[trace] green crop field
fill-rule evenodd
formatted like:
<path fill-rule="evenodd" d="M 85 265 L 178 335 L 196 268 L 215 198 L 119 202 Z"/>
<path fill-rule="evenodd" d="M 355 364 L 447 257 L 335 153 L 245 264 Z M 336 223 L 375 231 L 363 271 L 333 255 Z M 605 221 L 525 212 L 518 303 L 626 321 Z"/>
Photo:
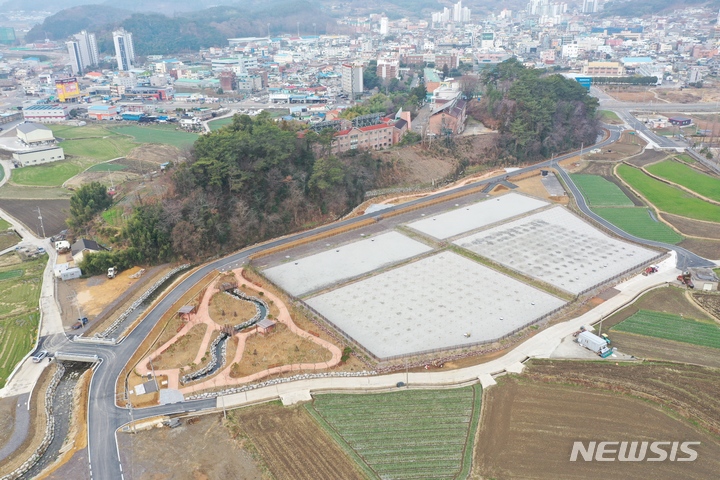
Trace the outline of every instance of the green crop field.
<path fill-rule="evenodd" d="M 39 316 L 38 311 L 42 273 L 44 269 L 47 257 L 40 259 L 22 263 L 22 269 L 15 265 L 0 267 L 0 388 L 3 387 L 8 377 L 17 364 L 31 349 L 37 334 Z"/>
<path fill-rule="evenodd" d="M 231 124 L 233 120 L 233 117 L 226 117 L 228 118 L 224 118 L 217 120 L 215 120 L 208 122 L 208 126 L 210 127 L 211 131 L 215 131 L 223 127 L 224 126 Z"/>
<path fill-rule="evenodd" d="M 477 386 L 446 390 L 416 390 L 379 394 L 348 395 L 334 394 L 317 395 L 313 403 L 306 405 L 307 409 L 327 431 L 359 464 L 368 475 L 374 478 L 408 479 L 413 478 L 451 479 L 465 478 L 469 475 L 474 437 L 478 427 L 481 398 L 481 387 Z"/>
<path fill-rule="evenodd" d="M 0 218 L 0 230 L 6 230 L 10 228 L 11 228 L 12 225 L 4 219 Z"/>
<path fill-rule="evenodd" d="M 12 182 L 18 185 L 35 186 L 45 186 L 49 187 L 62 185 L 66 181 L 82 171 L 83 167 L 81 163 L 70 160 L 64 160 L 56 162 L 34 166 L 30 166 L 12 170 Z"/>
<path fill-rule="evenodd" d="M 677 159 L 681 161 L 690 164 L 694 164 L 698 162 L 694 159 L 694 158 L 689 155 L 685 154 L 681 154 L 676 156 Z"/>
<path fill-rule="evenodd" d="M 709 198 L 716 201 L 720 201 L 720 179 L 712 177 L 698 171 L 693 168 L 683 164 L 669 160 L 666 160 L 647 167 L 648 171 L 657 176 L 682 186 L 705 197 Z"/>
<path fill-rule="evenodd" d="M 0 281 L 9 279 L 14 278 L 20 277 L 24 274 L 24 270 L 20 269 L 13 269 L 15 270 L 0 271 Z"/>
<path fill-rule="evenodd" d="M 665 212 L 699 220 L 715 222 L 720 222 L 720 206 L 708 203 L 681 190 L 654 179 L 638 169 L 625 165 L 620 165 L 617 170 L 620 177 L 660 210 Z"/>
<path fill-rule="evenodd" d="M 104 172 L 121 171 L 129 168 L 125 165 L 117 164 L 113 163 L 101 163 L 91 167 L 86 171 L 91 172 Z"/>
<path fill-rule="evenodd" d="M 125 156 L 138 145 L 133 143 L 131 138 L 119 135 L 113 135 L 106 131 L 109 135 L 104 138 L 98 137 L 66 140 L 60 143 L 60 146 L 64 148 L 66 156 L 68 155 L 86 158 L 96 161 L 103 161 Z"/>
<path fill-rule="evenodd" d="M 643 207 L 632 207 L 618 208 L 607 207 L 603 208 L 594 208 L 591 210 L 614 225 L 630 234 L 640 238 L 663 242 L 671 244 L 676 244 L 684 240 L 684 237 L 676 232 L 670 227 L 663 222 L 653 220 L 648 209 Z"/>
<path fill-rule="evenodd" d="M 687 343 L 707 347 L 720 349 L 720 327 L 713 323 L 702 322 L 676 315 L 645 310 L 641 310 L 612 328 L 614 330 Z"/>
<path fill-rule="evenodd" d="M 128 135 L 132 137 L 136 143 L 152 143 L 173 145 L 179 148 L 191 146 L 200 137 L 196 134 L 177 130 L 174 125 L 158 126 L 127 126 L 113 127 L 111 131 L 124 135 Z"/>
<path fill-rule="evenodd" d="M 80 127 L 76 126 L 49 124 L 48 126 L 56 137 L 63 139 L 73 139 L 97 137 L 106 137 L 114 134 L 110 132 L 102 125 L 86 125 Z"/>
<path fill-rule="evenodd" d="M 627 206 L 632 207 L 634 204 L 617 185 L 598 175 L 576 174 L 572 174 L 571 178 L 585 198 L 589 206 L 593 207 L 598 206 Z"/>

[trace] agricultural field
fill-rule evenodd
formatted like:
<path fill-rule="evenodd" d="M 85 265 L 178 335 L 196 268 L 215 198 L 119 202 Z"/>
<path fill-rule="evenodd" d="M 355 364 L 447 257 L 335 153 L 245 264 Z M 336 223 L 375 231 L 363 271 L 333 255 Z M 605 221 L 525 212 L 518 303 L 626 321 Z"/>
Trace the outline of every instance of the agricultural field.
<path fill-rule="evenodd" d="M 67 140 L 60 142 L 60 146 L 64 148 L 66 156 L 79 157 L 96 161 L 104 161 L 125 156 L 136 146 L 129 137 L 123 136 L 106 131 L 106 136 L 102 137 L 98 137 L 82 138 Z"/>
<path fill-rule="evenodd" d="M 109 130 L 118 134 L 131 136 L 135 143 L 166 144 L 175 146 L 179 148 L 192 146 L 199 136 L 194 133 L 185 132 L 177 129 L 177 127 L 172 125 L 132 126 L 124 126 L 114 127 Z"/>
<path fill-rule="evenodd" d="M 88 169 L 87 168 L 87 172 L 108 172 L 121 171 L 127 169 L 127 166 L 115 163 L 108 162 L 106 163 L 101 163 L 93 166 Z"/>
<path fill-rule="evenodd" d="M 717 324 L 702 322 L 682 316 L 645 310 L 640 310 L 629 318 L 614 326 L 613 330 L 641 335 L 682 342 L 712 348 L 720 349 L 720 328 Z"/>
<path fill-rule="evenodd" d="M 228 413 L 228 418 L 225 424 L 229 430 L 231 437 L 235 439 L 248 450 L 258 452 L 255 456 L 262 464 L 261 469 L 267 469 L 277 479 L 316 480 L 359 480 L 365 478 L 357 464 L 345 454 L 331 436 L 326 433 L 303 407 L 284 407 L 276 402 L 239 409 Z"/>
<path fill-rule="evenodd" d="M 481 397 L 481 387 L 477 386 L 448 390 L 416 390 L 378 394 L 348 395 L 335 394 L 317 395 L 314 402 L 305 406 L 328 432 L 339 441 L 362 466 L 365 473 L 373 478 L 411 479 L 416 478 L 451 479 L 467 477 L 470 469 L 474 439 L 479 420 Z"/>
<path fill-rule="evenodd" d="M 624 208 L 601 207 L 599 208 L 592 208 L 592 211 L 609 222 L 628 233 L 637 237 L 672 244 L 676 244 L 683 241 L 684 237 L 679 234 L 666 224 L 651 217 L 650 212 L 647 208 L 630 207 Z"/>
<path fill-rule="evenodd" d="M 571 178 L 583 195 L 590 207 L 596 207 L 600 206 L 609 207 L 633 207 L 633 203 L 618 186 L 599 175 L 573 174 Z"/>
<path fill-rule="evenodd" d="M 707 175 L 689 166 L 673 161 L 668 160 L 646 167 L 649 172 L 657 176 L 686 188 L 705 197 L 716 201 L 720 201 L 720 179 Z"/>
<path fill-rule="evenodd" d="M 720 222 L 720 206 L 708 203 L 681 190 L 654 179 L 647 175 L 642 171 L 626 165 L 620 165 L 617 170 L 619 176 L 626 182 L 660 210 L 669 213 L 704 221 L 715 222 Z"/>
<path fill-rule="evenodd" d="M 208 122 L 208 127 L 209 125 L 211 131 L 215 131 L 218 130 L 223 127 L 232 123 L 233 119 L 233 117 L 229 117 L 220 119 L 216 120 L 213 120 Z"/>
<path fill-rule="evenodd" d="M 15 232 L 11 230 L 7 230 L 0 228 L 0 251 L 4 250 L 15 245 L 21 241 L 21 237 L 18 236 Z"/>
<path fill-rule="evenodd" d="M 684 162 L 688 164 L 696 164 L 697 162 L 694 158 L 689 155 L 685 154 L 681 154 L 674 157 L 676 158 L 680 161 Z"/>
<path fill-rule="evenodd" d="M 41 276 L 48 257 L 42 257 L 37 260 L 0 267 L 0 388 L 2 388 L 10 374 L 17 364 L 30 350 L 36 337 L 39 319 L 38 310 L 41 282 Z M 9 255 L 15 256 L 13 252 Z"/>
<path fill-rule="evenodd" d="M 66 181 L 81 172 L 84 168 L 81 162 L 70 160 L 64 160 L 47 164 L 13 169 L 11 181 L 17 185 L 41 187 L 56 187 L 60 186 Z"/>
<path fill-rule="evenodd" d="M 51 200 L 47 199 L 39 200 L 17 199 L 0 199 L 0 207 L 13 217 L 23 224 L 31 231 L 40 236 L 42 232 L 39 224 L 37 207 L 39 207 L 43 220 L 45 235 L 49 237 L 57 234 L 61 231 L 67 228 L 66 219 L 69 215 L 69 198 Z M 0 192 L 4 191 L 9 185 L 4 185 L 0 190 Z"/>
<path fill-rule="evenodd" d="M 663 363 L 619 364 L 599 362 L 549 361 L 533 360 L 522 375 L 501 377 L 496 385 L 486 391 L 482 425 L 479 430 L 471 479 L 505 479 L 528 478 L 538 479 L 617 478 L 651 478 L 658 480 L 685 478 L 714 478 L 720 466 L 720 396 L 718 390 L 719 370 L 695 366 Z M 569 462 L 573 441 L 699 441 L 697 462 L 630 462 Z"/>

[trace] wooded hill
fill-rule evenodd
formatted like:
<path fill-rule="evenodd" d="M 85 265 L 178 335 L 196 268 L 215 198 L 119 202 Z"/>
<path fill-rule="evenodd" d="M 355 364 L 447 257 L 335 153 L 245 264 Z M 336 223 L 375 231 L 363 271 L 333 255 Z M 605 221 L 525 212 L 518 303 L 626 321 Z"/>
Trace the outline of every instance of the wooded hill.
<path fill-rule="evenodd" d="M 528 69 L 514 58 L 508 60 L 485 72 L 482 79 L 486 91 L 477 108 L 471 111 L 472 115 L 490 127 L 498 129 L 500 133 L 499 146 L 501 158 L 505 158 L 508 164 L 535 161 L 576 148 L 594 143 L 600 130 L 595 115 L 598 104 L 597 99 L 588 95 L 587 90 L 574 80 L 555 74 L 547 75 L 542 69 Z"/>

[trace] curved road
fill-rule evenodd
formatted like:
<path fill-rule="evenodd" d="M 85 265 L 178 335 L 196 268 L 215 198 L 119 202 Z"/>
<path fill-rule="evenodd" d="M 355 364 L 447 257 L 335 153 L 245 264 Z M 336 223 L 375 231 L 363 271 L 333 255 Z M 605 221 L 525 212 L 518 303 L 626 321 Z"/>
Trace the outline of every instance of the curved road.
<path fill-rule="evenodd" d="M 208 264 L 196 271 L 171 291 L 148 313 L 143 321 L 120 343 L 113 346 L 80 344 L 72 344 L 72 352 L 98 355 L 101 360 L 96 366 L 90 387 L 88 417 L 88 449 L 91 477 L 99 480 L 124 479 L 115 433 L 118 428 L 129 421 L 132 412 L 135 419 L 167 414 L 173 414 L 215 408 L 217 403 L 215 399 L 189 401 L 176 404 L 157 406 L 134 411 L 116 406 L 115 385 L 123 367 L 163 314 L 194 285 L 215 269 L 233 268 L 245 262 L 249 255 L 319 233 L 372 218 L 382 218 L 383 213 L 441 198 L 485 184 L 495 183 L 503 180 L 506 175 L 500 175 L 448 191 L 439 193 L 378 212 L 345 220 L 246 249 Z M 707 261 L 679 247 L 644 240 L 631 236 L 592 213 L 570 178 L 562 169 L 558 168 L 560 174 L 577 199 L 582 211 L 617 234 L 632 241 L 675 250 L 678 254 L 678 263 L 685 265 L 708 265 Z M 554 166 L 558 161 L 578 155 L 574 152 L 518 170 L 514 175 L 539 168 Z M 593 146 L 601 148 L 614 142 L 619 138 L 621 130 L 611 126 L 608 138 Z"/>

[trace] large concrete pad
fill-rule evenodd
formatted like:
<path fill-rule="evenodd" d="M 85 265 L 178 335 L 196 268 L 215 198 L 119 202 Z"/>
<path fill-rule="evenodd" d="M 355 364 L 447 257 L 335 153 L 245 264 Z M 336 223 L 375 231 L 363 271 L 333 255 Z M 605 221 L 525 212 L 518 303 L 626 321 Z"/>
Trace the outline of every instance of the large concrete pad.
<path fill-rule="evenodd" d="M 489 225 L 548 205 L 547 202 L 514 193 L 510 193 L 505 195 L 491 198 L 481 202 L 460 208 L 411 223 L 407 226 L 438 239 L 445 239 Z"/>
<path fill-rule="evenodd" d="M 608 236 L 560 206 L 556 207 L 456 240 L 455 244 L 532 277 L 548 283 L 573 294 L 580 294 L 622 273 L 645 263 L 656 257 L 658 253 Z"/>
<path fill-rule="evenodd" d="M 445 251 L 308 299 L 307 303 L 378 358 L 412 354 L 435 349 L 445 349 L 498 339 L 537 320 L 544 315 L 563 306 L 564 301 L 452 252 Z"/>
<path fill-rule="evenodd" d="M 430 251 L 432 248 L 397 232 L 388 232 L 303 258 L 291 259 L 286 263 L 267 269 L 264 273 L 275 283 L 296 297 L 372 271 Z"/>

